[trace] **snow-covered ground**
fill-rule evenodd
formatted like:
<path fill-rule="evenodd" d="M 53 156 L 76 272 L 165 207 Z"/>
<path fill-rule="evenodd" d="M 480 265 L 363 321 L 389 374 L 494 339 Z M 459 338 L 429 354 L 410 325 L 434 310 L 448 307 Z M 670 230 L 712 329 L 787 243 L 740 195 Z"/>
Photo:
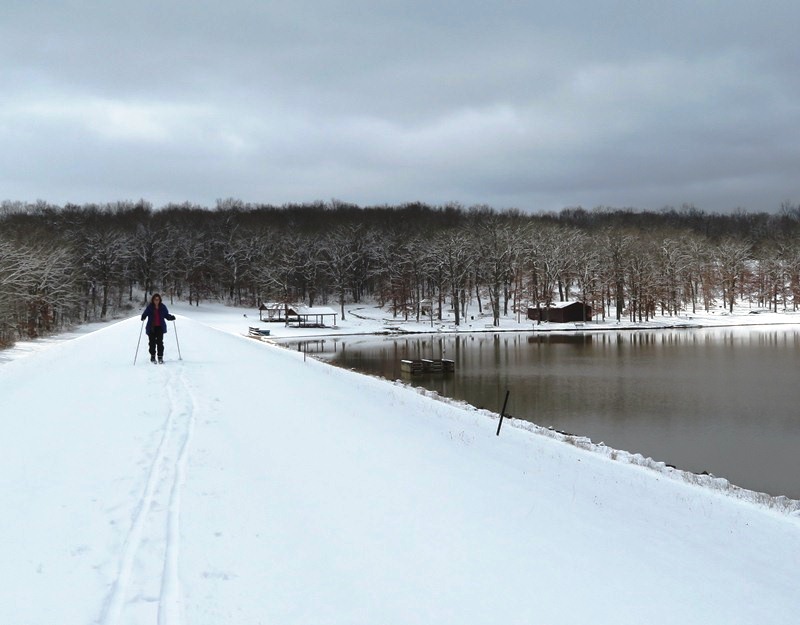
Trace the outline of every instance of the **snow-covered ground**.
<path fill-rule="evenodd" d="M 369 304 L 352 304 L 345 307 L 345 321 L 338 315 L 335 326 L 323 328 L 299 328 L 282 323 L 261 321 L 257 309 L 242 309 L 216 304 L 202 304 L 198 307 L 188 305 L 184 302 L 177 302 L 170 308 L 188 315 L 213 327 L 238 334 L 246 334 L 249 326 L 269 329 L 273 338 L 289 338 L 384 333 L 463 333 L 509 331 L 548 332 L 597 331 L 683 327 L 714 327 L 800 324 L 800 312 L 780 311 L 776 313 L 747 307 L 735 308 L 732 314 L 720 308 L 705 312 L 690 313 L 678 316 L 658 316 L 646 322 L 631 322 L 624 317 L 619 323 L 614 317 L 604 321 L 599 318 L 585 323 L 538 323 L 512 315 L 500 317 L 500 326 L 494 327 L 491 315 L 469 312 L 460 325 L 456 327 L 452 313 L 448 313 L 443 321 L 424 319 L 419 324 L 413 316 L 406 321 L 402 315 L 395 317 L 385 309 Z M 340 309 L 334 305 L 333 310 L 339 313 Z"/>
<path fill-rule="evenodd" d="M 333 367 L 243 335 L 259 315 L 222 306 L 173 306 L 178 320 L 166 337 L 167 365 L 151 366 L 143 348 L 132 366 L 140 325 L 138 316 L 68 340 L 57 341 L 0 365 L 0 498 L 0 623 L 17 624 L 362 624 L 455 623 L 461 624 L 797 623 L 800 612 L 800 516 L 797 501 L 756 500 L 717 489 L 713 480 L 693 485 L 678 472 L 573 440 L 560 440 L 527 424 L 510 421 L 497 438 L 494 414 L 435 399 L 413 389 Z M 391 325 L 369 310 L 352 310 L 338 332 L 365 332 Z M 278 324 L 260 324 L 281 337 L 307 333 Z M 765 323 L 768 315 L 741 316 Z"/>

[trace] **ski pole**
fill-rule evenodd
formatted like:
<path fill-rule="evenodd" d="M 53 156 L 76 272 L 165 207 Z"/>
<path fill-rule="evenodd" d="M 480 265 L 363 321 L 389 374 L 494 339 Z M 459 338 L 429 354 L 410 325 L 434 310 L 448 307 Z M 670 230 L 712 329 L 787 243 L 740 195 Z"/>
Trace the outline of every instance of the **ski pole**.
<path fill-rule="evenodd" d="M 138 352 L 141 340 L 142 332 L 144 326 L 145 320 L 142 320 L 142 325 L 141 325 L 139 338 L 137 342 L 137 346 L 135 356 L 133 363 L 134 367 L 138 356 Z"/>
<path fill-rule="evenodd" d="M 176 339 L 176 343 L 179 356 L 179 360 L 182 360 L 179 342 L 178 338 L 177 327 L 175 323 L 175 320 L 173 320 L 173 326 L 175 334 Z"/>

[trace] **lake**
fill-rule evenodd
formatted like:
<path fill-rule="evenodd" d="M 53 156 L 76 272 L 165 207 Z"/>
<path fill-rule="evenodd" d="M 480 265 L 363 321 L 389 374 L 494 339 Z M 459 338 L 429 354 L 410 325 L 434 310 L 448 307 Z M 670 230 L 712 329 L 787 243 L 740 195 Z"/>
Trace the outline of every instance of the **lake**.
<path fill-rule="evenodd" d="M 456 335 L 413 335 L 386 337 L 346 337 L 286 344 L 336 365 L 392 380 L 398 379 L 500 413 L 506 390 L 510 391 L 507 414 L 581 436 L 698 473 L 707 471 L 748 489 L 800 499 L 800 328 L 766 326 L 753 328 L 610 331 L 587 333 L 491 333 Z M 401 359 L 447 358 L 455 361 L 456 373 L 407 376 L 400 371 Z"/>

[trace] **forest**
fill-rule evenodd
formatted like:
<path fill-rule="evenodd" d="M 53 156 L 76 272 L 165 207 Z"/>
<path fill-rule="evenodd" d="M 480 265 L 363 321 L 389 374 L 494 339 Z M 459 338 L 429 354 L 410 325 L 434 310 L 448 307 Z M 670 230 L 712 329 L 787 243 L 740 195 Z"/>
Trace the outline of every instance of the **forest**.
<path fill-rule="evenodd" d="M 525 316 L 527 307 L 578 298 L 591 305 L 598 318 L 642 320 L 743 304 L 774 310 L 797 310 L 800 300 L 800 206 L 785 201 L 776 213 L 706 213 L 692 206 L 651 211 L 610 208 L 568 208 L 556 213 L 531 213 L 480 206 L 408 204 L 396 206 L 361 207 L 338 201 L 279 206 L 255 205 L 227 198 L 212 208 L 174 203 L 157 209 L 145 201 L 61 206 L 7 201 L 0 204 L 0 347 L 22 338 L 42 336 L 81 323 L 135 314 L 154 290 L 162 293 L 165 301 L 220 302 L 255 308 L 264 301 L 336 306 L 344 320 L 346 303 L 373 301 L 399 317 L 419 319 L 449 311 L 460 325 L 468 314 L 482 314 L 498 325 L 501 315 Z"/>

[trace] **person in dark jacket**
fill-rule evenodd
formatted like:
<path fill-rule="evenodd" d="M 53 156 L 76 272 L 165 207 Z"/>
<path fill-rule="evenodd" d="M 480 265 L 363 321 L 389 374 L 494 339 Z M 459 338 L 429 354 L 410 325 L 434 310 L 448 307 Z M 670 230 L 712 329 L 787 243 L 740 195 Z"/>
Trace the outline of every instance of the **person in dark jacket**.
<path fill-rule="evenodd" d="M 175 320 L 175 316 L 170 314 L 166 306 L 162 301 L 160 295 L 157 293 L 152 296 L 150 303 L 147 306 L 142 314 L 141 319 L 147 321 L 145 330 L 149 339 L 149 347 L 150 359 L 153 364 L 158 356 L 158 363 L 163 365 L 163 358 L 164 350 L 163 337 L 167 330 L 166 320 Z"/>

